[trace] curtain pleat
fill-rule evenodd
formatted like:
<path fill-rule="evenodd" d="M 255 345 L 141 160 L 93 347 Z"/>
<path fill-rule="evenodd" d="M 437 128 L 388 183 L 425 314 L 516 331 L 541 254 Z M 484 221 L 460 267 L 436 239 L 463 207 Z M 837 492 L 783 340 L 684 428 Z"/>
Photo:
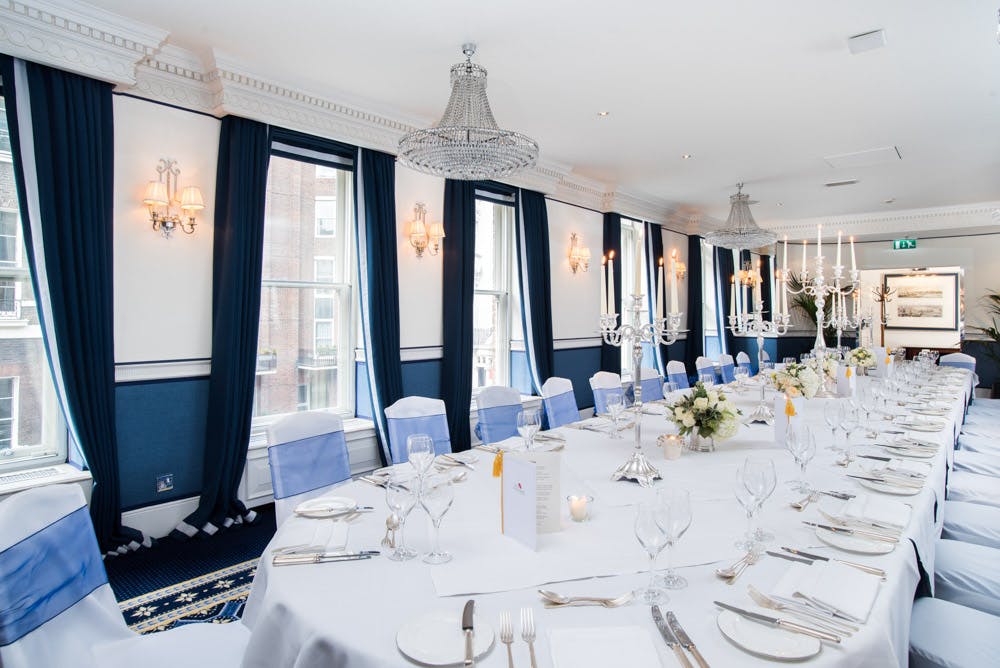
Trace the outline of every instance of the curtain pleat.
<path fill-rule="evenodd" d="M 366 362 L 372 395 L 373 413 L 381 446 L 380 453 L 383 465 L 391 462 L 387 429 L 383 410 L 403 396 L 400 354 L 400 336 L 395 197 L 395 156 L 368 149 L 359 149 L 356 184 L 356 231 L 362 324 L 366 354 Z"/>
<path fill-rule="evenodd" d="M 621 264 L 622 260 L 621 245 L 621 214 L 610 212 L 604 214 L 603 225 L 603 254 L 606 258 L 612 251 L 614 255 L 613 270 L 615 289 L 615 293 L 608 295 L 609 305 L 613 304 L 613 310 L 619 314 L 618 324 L 620 325 L 622 320 L 622 285 Z M 621 374 L 621 355 L 620 348 L 602 342 L 601 359 L 601 370 Z"/>
<path fill-rule="evenodd" d="M 179 538 L 190 537 L 201 531 L 210 535 L 234 522 L 251 522 L 257 517 L 236 497 L 246 458 L 250 434 L 254 393 L 260 304 L 265 205 L 270 142 L 267 124 L 228 115 L 222 119 L 217 170 L 214 219 L 212 364 L 209 385 L 208 412 L 201 495 L 198 509 L 184 520 L 171 535 Z"/>
<path fill-rule="evenodd" d="M 776 311 L 772 302 L 771 279 L 773 272 L 773 268 L 771 264 L 771 256 L 767 255 L 761 255 L 761 275 L 762 279 L 761 296 L 765 311 L 764 315 L 765 319 L 771 319 Z"/>
<path fill-rule="evenodd" d="M 734 274 L 734 265 L 733 250 L 726 248 L 714 247 L 715 273 L 716 303 L 717 320 L 723 352 L 735 356 L 736 347 L 735 342 L 735 336 L 732 330 L 728 328 L 728 319 L 731 295 L 733 287 L 730 281 Z"/>
<path fill-rule="evenodd" d="M 697 358 L 704 355 L 704 338 L 703 297 L 702 293 L 703 285 L 703 272 L 701 248 L 702 237 L 692 234 L 688 237 L 687 286 L 687 335 L 684 360 L 687 373 L 690 375 L 696 368 L 695 363 Z"/>
<path fill-rule="evenodd" d="M 517 217 L 517 251 L 522 312 L 526 348 L 533 389 L 536 395 L 541 395 L 541 385 L 554 374 L 550 260 L 548 223 L 546 202 L 543 193 L 522 189 L 518 193 L 521 214 Z"/>
<path fill-rule="evenodd" d="M 664 257 L 663 246 L 662 227 L 657 224 L 645 222 L 645 241 L 647 290 L 648 298 L 650 321 L 655 319 L 657 306 L 656 302 L 661 258 L 668 264 L 669 259 Z M 665 377 L 665 364 L 668 357 L 667 346 L 658 344 L 655 347 L 654 361 L 657 371 Z M 663 293 L 660 297 L 664 300 L 663 311 L 665 315 L 669 310 L 669 283 L 664 282 Z M 669 276 L 664 272 L 664 280 L 669 282 Z"/>
<path fill-rule="evenodd" d="M 470 419 L 472 384 L 474 270 L 475 266 L 475 182 L 447 179 L 445 183 L 443 223 L 448 235 L 442 239 L 443 275 L 442 297 L 443 335 L 443 353 L 441 383 L 442 397 L 446 406 L 451 441 L 454 451 L 468 450 L 471 446 Z"/>

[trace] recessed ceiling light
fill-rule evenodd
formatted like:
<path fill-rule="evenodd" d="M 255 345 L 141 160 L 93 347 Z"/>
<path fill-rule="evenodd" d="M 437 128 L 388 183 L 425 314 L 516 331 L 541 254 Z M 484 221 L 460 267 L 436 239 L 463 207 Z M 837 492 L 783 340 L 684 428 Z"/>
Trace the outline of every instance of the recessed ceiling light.
<path fill-rule="evenodd" d="M 783 202 L 777 202 L 777 206 L 779 207 L 783 207 Z"/>
<path fill-rule="evenodd" d="M 597 116 L 604 118 L 604 117 L 608 117 L 610 113 L 609 111 L 599 111 Z"/>
<path fill-rule="evenodd" d="M 691 158 L 692 156 L 691 154 L 687 153 L 683 154 L 682 155 L 682 159 L 686 160 Z"/>
<path fill-rule="evenodd" d="M 888 198 L 882 201 L 886 204 L 891 204 L 895 202 L 895 198 Z"/>

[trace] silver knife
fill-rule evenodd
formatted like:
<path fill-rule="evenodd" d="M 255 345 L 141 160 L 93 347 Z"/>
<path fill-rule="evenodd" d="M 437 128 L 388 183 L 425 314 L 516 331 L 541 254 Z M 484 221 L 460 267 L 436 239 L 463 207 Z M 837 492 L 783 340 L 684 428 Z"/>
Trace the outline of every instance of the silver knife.
<path fill-rule="evenodd" d="M 653 605 L 651 609 L 654 622 L 666 643 L 673 651 L 677 657 L 680 664 L 685 668 L 693 668 L 677 638 L 665 621 L 658 605 Z"/>
<path fill-rule="evenodd" d="M 718 601 L 714 601 L 715 605 L 740 615 L 748 619 L 767 625 L 784 629 L 819 639 L 837 643 L 841 642 L 840 636 L 799 623 L 750 611 Z"/>
<path fill-rule="evenodd" d="M 837 559 L 832 559 L 826 556 L 809 553 L 804 551 L 786 547 L 782 547 L 781 549 L 792 554 L 811 559 L 823 561 L 834 561 L 880 577 L 885 579 L 886 575 L 885 571 L 876 567 L 845 560 Z"/>
<path fill-rule="evenodd" d="M 668 611 L 666 619 L 671 629 L 681 645 L 691 653 L 701 668 L 711 668 L 679 623 L 675 615 L 672 611 Z"/>
<path fill-rule="evenodd" d="M 273 557 L 272 562 L 274 566 L 296 565 L 365 560 L 371 559 L 375 555 L 358 553 L 356 554 L 350 554 L 334 553 L 330 554 L 316 553 L 317 554 L 287 555 L 277 555 Z"/>
<path fill-rule="evenodd" d="M 771 556 L 776 557 L 790 561 L 802 563 L 811 565 L 812 561 L 808 559 L 794 556 L 786 554 L 769 550 L 765 553 Z"/>
<path fill-rule="evenodd" d="M 856 529 L 812 522 L 808 521 L 802 521 L 802 523 L 813 527 L 820 528 L 837 533 L 842 533 L 848 535 L 855 535 L 891 543 L 898 543 L 898 539 L 886 536 L 887 535 L 867 531 L 860 529 Z"/>
<path fill-rule="evenodd" d="M 471 599 L 465 604 L 462 616 L 462 629 L 465 635 L 465 655 L 464 666 L 474 666 L 474 648 L 473 643 L 474 635 L 473 620 L 475 599 Z"/>
<path fill-rule="evenodd" d="M 445 454 L 441 456 L 442 459 L 455 465 L 462 466 L 474 471 L 475 467 L 471 464 L 455 457 L 454 456 Z"/>

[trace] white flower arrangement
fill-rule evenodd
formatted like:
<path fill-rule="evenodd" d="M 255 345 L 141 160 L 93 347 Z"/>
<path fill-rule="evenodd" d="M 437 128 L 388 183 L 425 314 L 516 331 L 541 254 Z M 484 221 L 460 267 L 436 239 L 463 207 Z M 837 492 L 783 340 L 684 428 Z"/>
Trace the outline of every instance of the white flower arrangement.
<path fill-rule="evenodd" d="M 721 441 L 733 437 L 739 429 L 738 417 L 741 413 L 722 391 L 708 390 L 698 381 L 690 395 L 685 396 L 671 406 L 666 417 L 678 426 L 680 434 L 685 435 L 695 432 L 703 438 L 713 438 Z"/>
<path fill-rule="evenodd" d="M 810 368 L 818 375 L 825 375 L 827 379 L 832 380 L 836 378 L 838 363 L 832 356 L 824 356 L 821 361 L 819 358 L 814 358 L 805 363 Z"/>
<path fill-rule="evenodd" d="M 849 352 L 849 359 L 855 366 L 863 368 L 874 368 L 876 365 L 876 361 L 873 353 L 870 349 L 863 347 L 858 347 Z"/>
<path fill-rule="evenodd" d="M 792 398 L 801 396 L 810 399 L 816 395 L 821 385 L 820 376 L 814 368 L 801 363 L 789 363 L 780 371 L 776 371 L 771 374 L 771 380 L 775 388 L 780 392 Z"/>

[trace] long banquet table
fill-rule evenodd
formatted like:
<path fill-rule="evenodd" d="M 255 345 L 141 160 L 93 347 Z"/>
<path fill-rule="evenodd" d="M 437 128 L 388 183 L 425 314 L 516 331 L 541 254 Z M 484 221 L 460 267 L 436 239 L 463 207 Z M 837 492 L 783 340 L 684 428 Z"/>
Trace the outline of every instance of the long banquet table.
<path fill-rule="evenodd" d="M 479 451 L 475 471 L 455 486 L 455 502 L 441 524 L 441 544 L 455 556 L 449 564 L 430 566 L 417 559 L 399 564 L 382 556 L 366 561 L 275 567 L 270 562 L 270 549 L 311 542 L 318 520 L 293 517 L 280 527 L 260 564 L 243 619 L 253 629 L 244 667 L 412 666 L 396 647 L 396 631 L 407 621 L 430 610 L 459 611 L 468 597 L 476 600 L 477 616 L 497 630 L 500 612 L 532 607 L 536 616 L 538 665 L 552 667 L 547 631 L 561 628 L 639 626 L 651 635 L 662 666 L 677 666 L 677 659 L 659 637 L 647 605 L 545 609 L 536 590 L 544 584 L 562 594 L 617 595 L 645 584 L 648 559 L 633 535 L 634 505 L 653 493 L 630 482 L 611 482 L 610 473 L 626 458 L 633 443 L 629 430 L 617 441 L 602 433 L 563 427 L 557 430 L 568 441 L 562 453 L 561 495 L 587 493 L 596 497 L 592 521 L 574 524 L 565 516 L 561 532 L 541 536 L 534 552 L 499 533 L 499 480 L 491 476 L 492 455 Z M 934 542 L 939 533 L 947 464 L 972 384 L 952 404 L 943 431 L 915 435 L 941 444 L 922 491 L 916 496 L 894 497 L 912 505 L 911 520 L 895 550 L 881 557 L 844 553 L 823 544 L 802 520 L 822 521 L 814 504 L 802 513 L 788 505 L 803 496 L 784 484 L 798 475 L 790 454 L 775 443 L 773 426 L 742 426 L 737 436 L 710 453 L 685 452 L 680 459 L 668 461 L 656 444 L 656 436 L 675 431 L 662 415 L 643 415 L 643 450 L 664 477 L 656 486 L 680 486 L 692 492 L 692 526 L 675 547 L 674 564 L 689 583 L 686 589 L 671 591 L 663 610 L 672 610 L 712 667 L 770 664 L 730 644 L 717 628 L 715 599 L 756 610 L 747 593 L 747 584 L 767 592 L 790 566 L 790 562 L 765 555 L 732 586 L 714 576 L 715 567 L 732 563 L 742 555 L 733 544 L 746 528 L 746 517 L 733 495 L 736 467 L 751 453 L 773 457 L 779 483 L 762 510 L 760 523 L 776 535 L 766 550 L 789 546 L 874 565 L 888 572 L 866 625 L 840 645 L 827 644 L 809 663 L 816 666 L 906 666 L 910 609 L 920 577 L 918 562 L 932 575 Z M 822 412 L 824 398 L 805 401 L 801 415 L 817 430 L 819 450 L 808 468 L 808 481 L 814 489 L 870 493 L 838 467 Z M 348 549 L 377 549 L 385 530 L 386 507 L 383 490 L 357 480 L 338 487 L 335 492 L 377 509 L 351 524 Z M 410 516 L 406 542 L 422 552 L 430 548 L 429 521 L 419 506 Z M 476 665 L 505 667 L 508 657 L 500 642 Z M 731 395 L 746 415 L 755 404 L 757 391 Z M 529 666 L 527 647 L 518 637 L 514 646 L 516 666 Z M 858 434 L 853 443 L 872 443 Z M 658 567 L 666 567 L 665 553 L 660 555 Z"/>

